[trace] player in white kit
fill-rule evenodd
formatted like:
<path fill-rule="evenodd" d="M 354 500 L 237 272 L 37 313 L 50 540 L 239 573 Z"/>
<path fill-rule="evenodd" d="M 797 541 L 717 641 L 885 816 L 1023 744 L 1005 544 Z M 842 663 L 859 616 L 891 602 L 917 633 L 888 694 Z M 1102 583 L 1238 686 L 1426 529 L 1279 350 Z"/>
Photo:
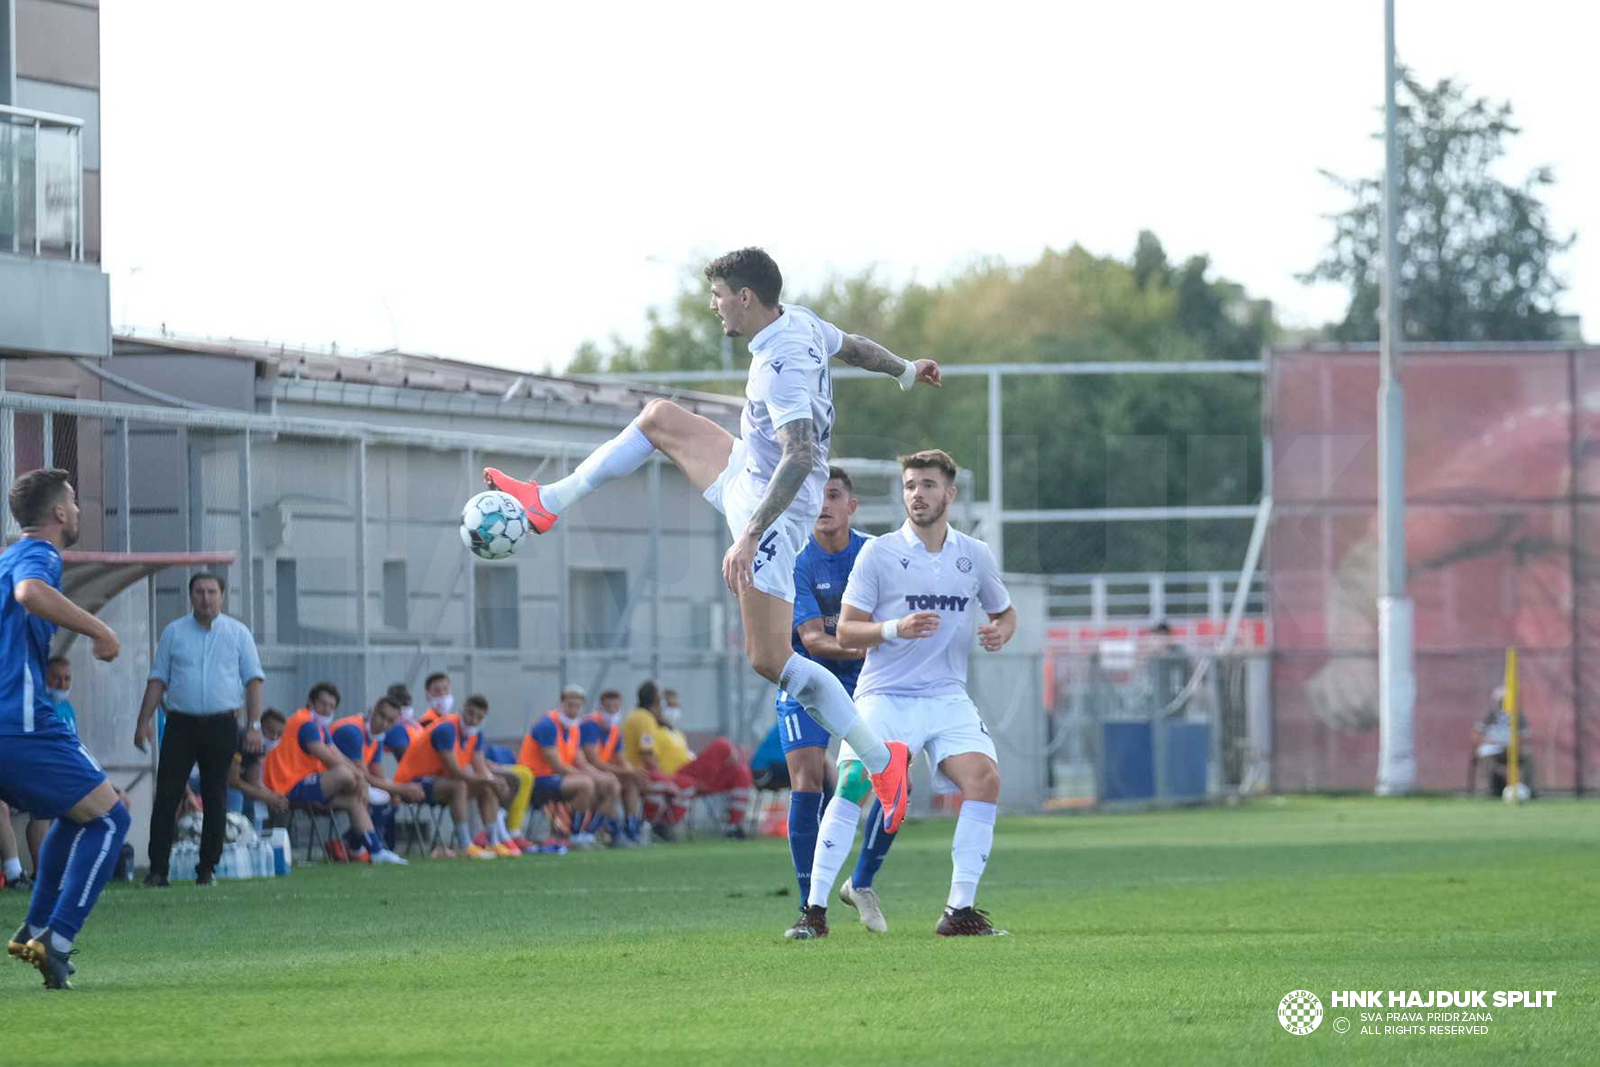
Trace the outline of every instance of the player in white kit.
<path fill-rule="evenodd" d="M 895 831 L 906 811 L 909 758 L 905 744 L 884 742 L 858 715 L 848 692 L 828 669 L 792 651 L 794 565 L 821 508 L 834 415 L 829 358 L 895 377 L 904 390 L 920 381 L 938 387 L 941 373 L 934 360 L 905 361 L 866 337 L 845 334 L 807 309 L 780 303 L 782 276 L 773 259 L 760 248 L 745 248 L 720 256 L 703 270 L 712 290 L 712 305 L 729 337 L 748 336 L 752 358 L 739 439 L 714 422 L 663 399 L 652 400 L 621 434 L 597 448 L 568 476 L 547 486 L 516 480 L 491 467 L 483 472 L 486 483 L 520 500 L 536 533 L 546 533 L 564 510 L 606 482 L 631 474 L 659 448 L 725 517 L 735 540 L 722 562 L 725 581 L 739 599 L 749 661 L 755 671 L 797 699 L 817 722 L 858 751 L 883 806 L 885 829 Z"/>
<path fill-rule="evenodd" d="M 901 457 L 903 498 L 908 518 L 901 528 L 869 541 L 860 552 L 844 593 L 837 633 L 841 646 L 868 650 L 854 695 L 861 715 L 883 738 L 906 742 L 911 753 L 926 752 L 937 792 L 960 791 L 963 799 L 954 834 L 952 888 L 936 931 L 940 936 L 1002 935 L 975 906 L 976 891 L 991 851 L 1000 785 L 994 742 L 966 690 L 968 658 L 975 638 L 987 652 L 999 651 L 1016 632 L 1017 614 L 988 544 L 949 527 L 947 508 L 955 500 L 957 467 L 950 456 L 939 449 Z M 834 800 L 820 825 L 806 911 L 825 932 L 825 910 L 833 884 L 853 840 L 859 808 Z M 847 740 L 838 754 L 842 764 L 856 757 Z"/>

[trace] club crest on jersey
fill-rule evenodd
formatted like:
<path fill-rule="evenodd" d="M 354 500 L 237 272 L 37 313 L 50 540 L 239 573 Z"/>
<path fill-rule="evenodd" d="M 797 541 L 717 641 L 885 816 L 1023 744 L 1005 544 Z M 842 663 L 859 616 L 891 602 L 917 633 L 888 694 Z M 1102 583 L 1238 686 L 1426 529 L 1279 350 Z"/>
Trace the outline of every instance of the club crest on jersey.
<path fill-rule="evenodd" d="M 973 563 L 971 559 L 963 556 L 957 560 L 957 569 L 963 573 L 969 573 L 973 567 Z"/>
<path fill-rule="evenodd" d="M 907 595 L 905 599 L 909 610 L 937 610 L 964 611 L 971 597 L 964 596 L 942 595 Z"/>
<path fill-rule="evenodd" d="M 910 560 L 907 558 L 901 558 L 900 561 L 903 569 L 908 569 Z"/>

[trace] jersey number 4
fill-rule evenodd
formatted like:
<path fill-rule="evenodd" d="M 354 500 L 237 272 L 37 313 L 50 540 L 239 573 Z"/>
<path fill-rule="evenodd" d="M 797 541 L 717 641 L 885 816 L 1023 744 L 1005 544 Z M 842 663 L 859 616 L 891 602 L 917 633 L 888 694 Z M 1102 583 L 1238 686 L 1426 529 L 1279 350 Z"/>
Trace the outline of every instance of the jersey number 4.
<path fill-rule="evenodd" d="M 764 563 L 773 561 L 776 555 L 775 541 L 777 536 L 777 530 L 771 530 L 758 546 L 758 549 L 767 559 L 754 561 L 753 571 L 758 571 Z"/>

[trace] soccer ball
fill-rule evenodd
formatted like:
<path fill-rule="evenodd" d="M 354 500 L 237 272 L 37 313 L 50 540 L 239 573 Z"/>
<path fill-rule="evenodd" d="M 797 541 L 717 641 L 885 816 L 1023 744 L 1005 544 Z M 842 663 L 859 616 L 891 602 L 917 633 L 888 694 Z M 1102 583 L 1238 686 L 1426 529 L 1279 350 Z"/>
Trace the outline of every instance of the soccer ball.
<path fill-rule="evenodd" d="M 1514 786 L 1509 784 L 1503 789 L 1502 798 L 1509 803 L 1527 801 L 1531 795 L 1529 788 L 1525 783 L 1519 782 Z"/>
<path fill-rule="evenodd" d="M 471 498 L 463 508 L 460 533 L 463 543 L 477 556 L 486 560 L 499 560 L 510 556 L 530 531 L 525 509 L 514 497 L 497 490 L 487 490 Z"/>

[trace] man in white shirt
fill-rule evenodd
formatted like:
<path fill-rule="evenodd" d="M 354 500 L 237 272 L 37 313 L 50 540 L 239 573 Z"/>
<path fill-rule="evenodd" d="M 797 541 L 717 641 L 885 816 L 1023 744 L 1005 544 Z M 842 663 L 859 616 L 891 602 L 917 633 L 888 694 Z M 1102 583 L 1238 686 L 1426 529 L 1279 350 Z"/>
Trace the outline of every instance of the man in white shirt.
<path fill-rule="evenodd" d="M 726 253 L 703 270 L 712 290 L 711 305 L 730 337 L 749 336 L 752 357 L 739 439 L 714 422 L 661 398 L 650 402 L 627 429 L 589 455 L 571 475 L 549 485 L 516 480 L 491 467 L 484 471 L 485 482 L 522 502 L 534 531 L 546 533 L 564 510 L 606 482 L 633 473 L 659 448 L 725 517 L 734 540 L 723 561 L 724 580 L 739 599 L 749 661 L 756 672 L 794 697 L 828 731 L 849 741 L 859 753 L 884 808 L 885 829 L 897 830 L 906 808 L 908 756 L 904 744 L 885 744 L 861 718 L 841 682 L 823 667 L 793 651 L 790 642 L 795 591 L 792 570 L 819 511 L 828 470 L 828 450 L 834 418 L 829 358 L 895 377 L 906 390 L 919 381 L 938 387 L 941 373 L 934 360 L 905 361 L 866 337 L 845 334 L 804 307 L 781 304 L 782 275 L 772 258 L 758 247 Z"/>
<path fill-rule="evenodd" d="M 1000 785 L 994 742 L 966 690 L 967 666 L 974 639 L 988 652 L 999 651 L 1014 635 L 1018 617 L 988 545 L 949 526 L 947 510 L 956 497 L 956 464 L 946 452 L 931 449 L 901 458 L 903 499 L 908 518 L 901 528 L 870 541 L 861 549 L 844 594 L 838 625 L 839 644 L 867 651 L 854 693 L 861 715 L 885 737 L 905 742 L 911 752 L 926 751 L 937 792 L 960 791 L 963 801 L 954 834 L 952 887 L 936 931 L 940 936 L 1002 935 L 975 906 L 976 890 L 991 851 Z M 860 808 L 836 798 L 823 817 L 810 885 L 807 919 L 823 937 L 826 933 L 825 911 L 831 889 L 852 843 Z M 842 764 L 857 757 L 847 741 L 838 754 Z"/>

